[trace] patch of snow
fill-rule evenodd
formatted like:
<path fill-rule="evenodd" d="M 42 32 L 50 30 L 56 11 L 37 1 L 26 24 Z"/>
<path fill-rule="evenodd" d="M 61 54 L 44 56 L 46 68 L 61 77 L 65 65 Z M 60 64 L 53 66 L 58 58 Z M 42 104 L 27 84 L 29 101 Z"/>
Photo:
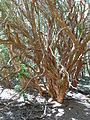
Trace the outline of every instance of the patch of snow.
<path fill-rule="evenodd" d="M 73 118 L 70 119 L 73 120 L 77 120 L 79 119 Z"/>
<path fill-rule="evenodd" d="M 58 109 L 58 114 L 57 112 L 56 117 L 62 116 L 64 114 L 64 110 L 62 109 Z"/>
<path fill-rule="evenodd" d="M 5 89 L 2 92 L 0 91 L 1 94 L 0 94 L 0 97 L 1 99 L 8 99 L 8 100 L 12 98 L 14 99 L 17 96 L 17 93 L 13 90 L 12 89 Z M 1 90 L 1 89 L 0 89 Z"/>
<path fill-rule="evenodd" d="M 89 100 L 89 98 L 87 96 L 80 93 L 75 93 L 70 91 L 66 94 L 69 96 L 76 99 L 81 100 Z"/>
<path fill-rule="evenodd" d="M 90 115 L 90 113 L 88 112 L 86 112 L 86 115 Z"/>
<path fill-rule="evenodd" d="M 89 97 L 89 95 L 86 96 Z"/>
<path fill-rule="evenodd" d="M 16 105 L 18 106 L 21 107 L 19 106 L 24 106 L 27 101 L 28 104 L 27 100 L 26 102 L 22 102 Z"/>
<path fill-rule="evenodd" d="M 80 81 L 85 81 L 85 79 L 81 78 L 77 79 Z"/>
<path fill-rule="evenodd" d="M 52 109 L 52 113 L 55 113 L 57 111 L 54 109 Z"/>
<path fill-rule="evenodd" d="M 0 116 L 0 120 L 3 120 L 3 117 Z"/>
<path fill-rule="evenodd" d="M 83 110 L 87 111 L 90 109 L 86 108 Z"/>
<path fill-rule="evenodd" d="M 49 117 L 53 114 L 47 114 L 48 118 Z"/>
<path fill-rule="evenodd" d="M 24 97 L 22 96 L 16 101 L 20 102 L 24 102 Z"/>
<path fill-rule="evenodd" d="M 33 101 L 33 100 L 35 97 L 36 96 L 27 94 L 27 97 L 29 101 Z"/>
<path fill-rule="evenodd" d="M 44 97 L 38 95 L 36 98 L 36 100 L 40 103 L 44 103 L 46 101 Z"/>
<path fill-rule="evenodd" d="M 67 95 L 71 97 L 72 95 L 71 91 L 67 92 Z"/>
<path fill-rule="evenodd" d="M 49 103 L 53 104 L 53 107 L 58 107 L 62 105 L 63 104 L 58 103 L 60 102 L 54 101 L 53 101 L 51 97 L 48 101 Z"/>
<path fill-rule="evenodd" d="M 90 85 L 83 85 L 83 87 L 88 88 L 90 88 Z"/>
<path fill-rule="evenodd" d="M 76 93 L 69 91 L 67 94 L 67 96 L 69 96 L 78 100 L 80 101 L 78 102 L 84 105 L 88 108 L 90 108 L 90 102 L 89 104 L 90 98 L 89 97 L 80 93 Z M 88 102 L 87 103 L 87 101 L 88 101 Z"/>
<path fill-rule="evenodd" d="M 83 104 L 84 105 L 88 108 L 90 108 L 90 103 L 89 103 L 86 101 L 80 101 L 79 103 Z"/>
<path fill-rule="evenodd" d="M 60 113 L 65 111 L 62 109 L 58 109 L 58 113 L 59 111 Z"/>
<path fill-rule="evenodd" d="M 10 100 L 15 100 L 19 95 L 20 94 L 16 92 L 12 89 L 3 89 L 1 86 L 0 88 L 0 99 L 3 100 L 3 99 Z M 32 101 L 34 98 L 34 96 L 32 95 L 26 94 L 28 98 L 28 100 Z M 21 94 L 21 97 L 16 101 L 20 102 L 24 102 L 24 98 Z"/>
<path fill-rule="evenodd" d="M 53 107 L 59 107 L 63 104 L 60 104 L 60 103 L 56 101 L 54 101 L 50 102 L 54 104 Z"/>
<path fill-rule="evenodd" d="M 73 98 L 76 98 L 80 100 L 82 99 L 86 99 L 86 96 L 81 94 L 82 93 L 73 93 Z"/>
<path fill-rule="evenodd" d="M 52 102 L 53 99 L 51 97 L 48 101 L 49 103 Z"/>
<path fill-rule="evenodd" d="M 9 115 L 11 116 L 13 113 L 10 111 L 6 114 Z"/>
<path fill-rule="evenodd" d="M 57 112 L 56 117 L 59 117 L 63 115 L 62 113 L 58 113 Z"/>

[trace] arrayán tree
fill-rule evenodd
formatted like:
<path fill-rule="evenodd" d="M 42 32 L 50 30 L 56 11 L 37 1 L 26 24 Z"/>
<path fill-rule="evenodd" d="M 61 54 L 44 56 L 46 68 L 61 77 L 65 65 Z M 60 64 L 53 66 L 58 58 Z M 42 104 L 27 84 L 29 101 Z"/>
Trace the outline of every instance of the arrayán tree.
<path fill-rule="evenodd" d="M 3 79 L 1 79 L 6 81 L 6 85 L 10 87 L 10 82 L 9 80 L 11 76 L 17 75 L 19 80 L 20 80 L 22 87 L 23 90 L 30 86 L 34 89 L 38 89 L 41 95 L 43 95 L 43 91 L 41 86 L 42 84 L 45 90 L 53 99 L 57 99 L 57 101 L 61 103 L 63 100 L 65 93 L 69 88 L 69 81 L 71 78 L 72 82 L 72 86 L 76 87 L 77 85 L 77 81 L 80 70 L 83 64 L 82 59 L 82 58 L 90 49 L 87 49 L 87 45 L 90 38 L 90 33 L 88 30 L 89 5 L 85 0 L 78 2 L 74 0 L 61 1 L 59 0 L 30 0 L 32 1 L 26 0 L 5 0 L 3 1 L 5 6 L 1 5 L 0 11 L 1 11 L 4 16 L 1 16 L 1 22 L 0 20 L 1 29 L 2 33 L 0 37 L 0 44 L 7 45 L 5 46 L 9 49 L 8 50 L 9 59 L 7 64 L 2 63 L 1 73 L 3 77 Z M 3 60 L 3 56 L 1 54 L 2 58 Z"/>

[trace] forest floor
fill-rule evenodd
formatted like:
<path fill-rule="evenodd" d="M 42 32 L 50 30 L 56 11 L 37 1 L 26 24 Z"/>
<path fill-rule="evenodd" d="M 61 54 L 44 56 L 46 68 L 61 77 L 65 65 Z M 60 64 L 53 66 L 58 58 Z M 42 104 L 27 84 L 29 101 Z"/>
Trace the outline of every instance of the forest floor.
<path fill-rule="evenodd" d="M 27 94 L 27 99 L 28 100 L 24 101 L 24 97 L 22 96 L 17 100 L 15 101 L 19 94 L 12 89 L 8 89 L 1 87 L 0 88 L 0 120 L 90 120 L 90 91 L 89 93 L 90 86 L 89 86 L 86 92 L 84 91 L 85 92 L 80 91 L 80 89 L 73 92 L 74 91 L 70 91 L 66 93 L 64 100 L 62 104 L 59 104 L 58 102 L 50 100 L 52 99 L 48 97 L 47 94 L 45 95 L 46 97 L 39 96 L 41 95 L 36 91 L 29 90 Z"/>
<path fill-rule="evenodd" d="M 62 104 L 57 103 L 59 102 L 53 101 L 49 98 L 45 99 L 45 97 L 40 96 L 37 92 L 33 94 L 33 93 L 28 94 L 28 99 L 25 103 L 22 97 L 16 101 L 12 103 L 12 99 L 11 101 L 10 97 L 13 98 L 14 91 L 9 89 L 4 89 L 4 91 L 2 87 L 0 87 L 0 120 L 90 120 L 90 94 L 86 95 L 81 94 L 81 93 L 69 91 L 65 97 L 65 98 Z M 15 95 L 14 98 L 15 100 Z"/>

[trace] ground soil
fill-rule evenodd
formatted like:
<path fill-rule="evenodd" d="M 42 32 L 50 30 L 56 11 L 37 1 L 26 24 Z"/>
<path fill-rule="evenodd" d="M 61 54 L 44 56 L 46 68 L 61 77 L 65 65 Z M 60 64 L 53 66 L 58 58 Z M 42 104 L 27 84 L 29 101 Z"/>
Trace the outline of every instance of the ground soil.
<path fill-rule="evenodd" d="M 37 94 L 31 103 L 30 101 L 24 102 L 15 102 L 11 104 L 6 107 L 6 105 L 11 101 L 5 100 L 0 100 L 0 120 L 90 120 L 90 99 L 88 94 L 87 96 L 80 94 L 82 93 L 78 94 L 77 92 L 77 96 L 78 95 L 84 96 L 82 100 L 78 99 L 78 97 L 73 98 L 72 95 L 67 95 L 64 100 L 62 104 L 63 105 L 59 105 L 53 106 L 56 104 L 52 101 L 53 102 L 48 102 L 49 97 L 47 100 L 43 97 L 39 96 L 40 99 L 44 100 L 44 102 L 40 102 L 37 100 L 38 94 Z M 86 100 L 85 98 L 86 96 Z M 5 109 L 2 109 L 3 108 Z"/>

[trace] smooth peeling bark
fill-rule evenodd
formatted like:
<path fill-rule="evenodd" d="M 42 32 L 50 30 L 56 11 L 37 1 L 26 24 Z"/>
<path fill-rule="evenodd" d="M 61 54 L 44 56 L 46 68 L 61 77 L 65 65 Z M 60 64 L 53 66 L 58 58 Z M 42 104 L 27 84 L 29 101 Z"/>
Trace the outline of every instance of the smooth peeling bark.
<path fill-rule="evenodd" d="M 62 103 L 64 98 L 67 87 L 66 89 L 66 83 L 63 83 L 63 85 L 57 87 L 56 85 L 56 92 L 57 98 L 56 98 L 59 103 Z"/>
<path fill-rule="evenodd" d="M 73 79 L 71 85 L 75 88 L 77 88 L 77 79 Z"/>
<path fill-rule="evenodd" d="M 74 42 L 74 44 L 77 49 L 77 40 L 75 36 L 72 32 L 67 26 L 64 21 L 62 21 L 55 9 L 54 5 L 53 5 L 52 1 L 48 0 L 47 1 L 48 5 L 52 14 L 52 17 L 53 15 L 55 19 L 56 17 L 56 19 L 62 28 L 65 28 L 65 32 L 69 35 L 72 41 L 73 44 Z"/>
<path fill-rule="evenodd" d="M 9 80 L 7 79 L 9 78 L 5 78 L 6 86 L 6 87 L 11 88 L 11 84 Z"/>
<path fill-rule="evenodd" d="M 79 74 L 83 63 L 82 64 L 82 59 L 80 58 L 77 62 L 77 68 L 75 72 L 75 79 L 73 79 L 72 83 L 71 83 L 73 87 L 77 87 L 77 83 Z"/>
<path fill-rule="evenodd" d="M 7 76 L 8 76 L 8 73 L 5 73 L 3 70 L 2 72 L 2 77 L 5 79 L 3 79 L 7 88 L 11 88 L 11 84 Z M 1 80 L 1 82 L 2 82 L 2 81 Z"/>
<path fill-rule="evenodd" d="M 66 90 L 69 90 L 69 82 L 66 76 L 62 81 L 64 81 L 60 84 L 56 84 L 54 87 L 56 94 L 56 98 L 59 103 L 62 103 L 65 95 Z"/>

